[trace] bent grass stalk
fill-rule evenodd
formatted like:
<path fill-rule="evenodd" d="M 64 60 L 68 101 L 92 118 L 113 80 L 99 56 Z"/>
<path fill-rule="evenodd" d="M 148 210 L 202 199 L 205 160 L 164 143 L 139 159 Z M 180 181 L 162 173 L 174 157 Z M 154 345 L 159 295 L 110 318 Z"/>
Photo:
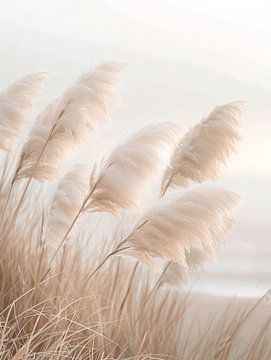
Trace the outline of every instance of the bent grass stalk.
<path fill-rule="evenodd" d="M 162 277 L 163 277 L 167 270 L 170 265 L 170 262 L 168 262 L 164 269 L 162 273 L 159 277 L 157 281 L 155 283 L 152 289 L 146 298 L 143 311 L 138 317 L 136 320 L 136 322 L 140 321 L 145 315 L 148 309 L 148 306 L 150 306 L 152 300 L 156 294 L 160 287 L 162 283 L 161 282 Z"/>
<path fill-rule="evenodd" d="M 89 281 L 103 266 L 111 257 L 112 256 L 120 252 L 129 248 L 130 248 L 130 246 L 122 247 L 121 246 L 125 244 L 127 241 L 127 239 L 125 239 L 120 243 L 119 244 L 116 248 L 103 259 L 91 274 L 86 277 L 85 280 Z"/>
<path fill-rule="evenodd" d="M 67 238 L 74 226 L 77 221 L 84 210 L 86 205 L 90 199 L 97 186 L 101 180 L 101 176 L 96 182 L 93 187 L 92 189 L 86 197 L 79 210 L 77 214 L 63 237 L 54 253 L 48 263 L 49 266 L 47 270 L 42 277 L 40 281 L 43 281 L 51 270 L 51 266 L 56 257 Z"/>
<path fill-rule="evenodd" d="M 120 315 L 122 314 L 124 307 L 125 303 L 127 300 L 132 288 L 133 283 L 139 264 L 138 260 L 135 265 L 130 278 L 128 287 L 126 292 L 120 305 L 119 311 Z"/>
<path fill-rule="evenodd" d="M 149 220 L 145 220 L 145 221 L 138 225 L 132 232 L 125 236 L 123 240 L 118 244 L 112 252 L 107 255 L 95 269 L 91 274 L 86 277 L 86 280 L 90 280 L 98 271 L 107 261 L 112 256 L 122 251 L 126 250 L 130 248 L 130 246 L 122 247 L 129 239 L 130 235 L 135 231 L 139 229 L 145 225 L 148 221 Z"/>
<path fill-rule="evenodd" d="M 15 220 L 20 208 L 22 205 L 25 199 L 26 194 L 33 179 L 33 175 L 30 175 L 26 184 L 23 191 L 15 210 L 12 216 L 10 224 L 12 224 Z M 58 117 L 53 127 L 52 128 L 48 137 L 40 152 L 38 157 L 34 165 L 32 170 L 36 168 L 44 152 L 57 125 L 57 120 L 63 115 L 64 111 L 64 109 Z M 18 171 L 18 166 L 17 168 L 12 183 L 12 188 L 16 180 L 16 175 Z M 11 226 L 5 234 L 5 237 L 9 235 L 11 230 Z"/>
<path fill-rule="evenodd" d="M 153 288 L 148 296 L 146 300 L 145 306 L 145 310 L 143 312 L 144 316 L 147 309 L 147 307 L 146 307 L 148 303 L 151 299 L 156 293 L 159 289 L 161 284 L 161 280 L 162 278 L 165 274 L 170 265 L 170 261 L 169 263 L 168 261 L 162 273 L 159 277 Z M 166 186 L 163 186 L 162 190 L 161 188 L 160 198 L 163 198 L 165 195 L 170 185 L 171 181 L 173 178 L 174 174 L 172 174 L 170 178 L 167 181 Z M 135 272 L 137 269 L 137 267 L 136 265 Z M 130 280 L 133 281 L 134 277 Z M 139 318 L 143 317 L 143 315 L 139 317 Z M 137 262 L 137 265 L 138 265 L 139 262 Z"/>

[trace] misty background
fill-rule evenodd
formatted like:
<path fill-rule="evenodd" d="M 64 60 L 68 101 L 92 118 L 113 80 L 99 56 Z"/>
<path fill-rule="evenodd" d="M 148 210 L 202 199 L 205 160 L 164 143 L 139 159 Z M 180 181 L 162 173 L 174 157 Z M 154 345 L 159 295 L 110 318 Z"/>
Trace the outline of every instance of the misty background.
<path fill-rule="evenodd" d="M 199 121 L 217 105 L 236 100 L 246 100 L 249 105 L 243 116 L 243 140 L 239 147 L 238 154 L 234 156 L 223 171 L 220 181 L 240 193 L 244 200 L 238 215 L 238 221 L 217 261 L 198 276 L 192 286 L 195 291 L 226 295 L 253 296 L 262 295 L 271 285 L 271 146 L 270 142 L 271 120 L 271 45 L 270 1 L 264 0 L 195 1 L 191 0 L 95 0 L 49 0 L 45 1 L 23 0 L 0 0 L 0 56 L 1 62 L 0 87 L 4 88 L 17 78 L 29 72 L 46 71 L 51 75 L 39 105 L 40 109 L 47 102 L 60 94 L 80 73 L 96 63 L 105 59 L 117 59 L 132 63 L 120 88 L 122 105 L 112 111 L 112 123 L 104 133 L 105 147 L 111 139 L 114 144 L 122 134 L 145 124 L 160 121 L 179 121 L 187 127 Z"/>

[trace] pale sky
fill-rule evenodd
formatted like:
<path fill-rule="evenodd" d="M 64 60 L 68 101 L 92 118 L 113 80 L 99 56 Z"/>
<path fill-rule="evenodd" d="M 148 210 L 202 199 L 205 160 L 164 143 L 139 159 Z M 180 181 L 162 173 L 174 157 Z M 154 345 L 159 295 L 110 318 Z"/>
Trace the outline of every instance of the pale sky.
<path fill-rule="evenodd" d="M 210 112 L 214 106 L 238 99 L 247 100 L 248 107 L 243 117 L 243 139 L 238 151 L 224 171 L 222 179 L 245 198 L 240 225 L 230 248 L 245 241 L 253 245 L 255 255 L 259 250 L 259 256 L 246 261 L 245 270 L 261 268 L 264 254 L 271 254 L 271 144 L 269 139 L 271 132 L 271 24 L 270 20 L 271 4 L 268 0 L 136 0 L 0 0 L 0 53 L 1 63 L 0 88 L 5 87 L 17 77 L 32 71 L 49 71 L 50 77 L 43 99 L 47 101 L 57 95 L 83 71 L 96 62 L 108 58 L 130 61 L 133 65 L 129 70 L 121 88 L 123 105 L 113 112 L 110 134 L 115 139 L 124 132 L 146 123 L 158 121 L 179 121 L 188 126 L 195 123 Z M 229 256 L 225 261 L 230 264 Z"/>
<path fill-rule="evenodd" d="M 244 140 L 236 157 L 226 171 L 230 173 L 244 175 L 271 176 L 271 148 L 268 135 L 271 131 L 271 108 L 270 104 L 271 82 L 271 25 L 269 18 L 270 3 L 266 1 L 231 1 L 149 0 L 145 1 L 103 0 L 58 0 L 54 1 L 10 0 L 1 4 L 0 23 L 0 50 L 2 70 L 0 85 L 5 86 L 17 76 L 30 71 L 43 70 L 52 72 L 47 97 L 55 95 L 81 71 L 94 62 L 110 57 L 131 61 L 134 65 L 123 88 L 127 109 L 119 114 L 119 121 L 129 116 L 130 122 L 136 125 L 147 121 L 162 120 L 178 120 L 187 124 L 198 121 L 201 116 L 205 115 L 217 104 L 237 99 L 244 99 L 250 103 L 244 119 Z M 135 103 L 139 109 L 134 110 Z"/>

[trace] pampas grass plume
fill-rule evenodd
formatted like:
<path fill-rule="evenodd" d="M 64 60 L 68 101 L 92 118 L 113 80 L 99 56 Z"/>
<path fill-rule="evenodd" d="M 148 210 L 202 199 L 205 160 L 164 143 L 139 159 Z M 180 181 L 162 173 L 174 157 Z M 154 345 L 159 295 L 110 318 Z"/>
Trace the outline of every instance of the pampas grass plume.
<path fill-rule="evenodd" d="M 208 180 L 216 180 L 220 172 L 221 166 L 236 149 L 236 146 L 240 139 L 240 118 L 245 102 L 237 101 L 228 104 L 216 107 L 208 117 L 192 128 L 187 132 L 183 139 L 181 139 L 172 157 L 171 163 L 165 173 L 162 186 L 162 196 L 166 191 L 168 187 L 185 187 L 194 182 L 202 182 Z"/>
<path fill-rule="evenodd" d="M 219 240 L 226 234 L 229 229 L 229 219 L 233 216 L 233 211 L 239 202 L 239 198 L 236 194 L 220 185 L 212 184 L 204 184 L 187 190 L 182 193 L 176 191 L 162 199 L 145 213 L 139 222 L 145 225 L 137 226 L 130 236 L 125 240 L 125 249 L 118 254 L 121 255 L 135 256 L 138 260 L 157 270 L 157 259 L 167 260 L 181 265 L 187 267 L 186 256 L 193 249 L 198 249 L 202 250 L 215 248 Z"/>
<path fill-rule="evenodd" d="M 202 269 L 203 269 L 206 264 L 214 261 L 215 255 L 215 248 L 207 247 L 202 249 L 194 248 L 185 251 L 185 265 L 181 265 L 176 263 L 170 262 L 168 264 L 164 270 L 160 278 L 159 283 L 167 283 L 178 287 L 183 285 L 188 282 L 192 274 L 196 273 Z"/>
<path fill-rule="evenodd" d="M 47 77 L 46 73 L 32 73 L 25 76 L 15 82 L 0 94 L 0 148 L 8 152 L 12 151 L 14 141 L 20 138 L 27 122 L 31 119 L 30 111 L 35 101 L 39 95 L 44 81 Z"/>
<path fill-rule="evenodd" d="M 124 64 L 114 61 L 98 66 L 93 72 L 84 75 L 79 78 L 78 82 L 59 99 L 51 103 L 40 115 L 23 149 L 19 166 L 15 178 L 32 177 L 39 181 L 49 181 L 56 180 L 60 175 L 60 164 L 63 159 L 66 158 L 77 149 L 79 145 L 88 141 L 91 132 L 96 121 L 102 121 L 108 118 L 108 106 L 109 102 L 114 96 L 115 86 L 120 73 L 125 68 Z"/>
<path fill-rule="evenodd" d="M 86 166 L 82 165 L 75 165 L 61 180 L 58 186 L 50 208 L 48 219 L 47 232 L 46 240 L 53 247 L 57 247 L 59 240 L 63 239 L 77 215 L 89 190 L 89 172 Z"/>
<path fill-rule="evenodd" d="M 112 153 L 107 160 L 100 174 L 100 179 L 87 207 L 87 209 L 92 209 L 96 211 L 106 211 L 116 215 L 120 209 L 134 209 L 138 207 L 140 202 L 144 186 L 157 176 L 159 175 L 159 171 L 169 156 L 180 135 L 181 130 L 180 125 L 172 123 L 163 123 L 158 125 L 145 127 L 130 136 L 128 140 L 118 146 Z"/>

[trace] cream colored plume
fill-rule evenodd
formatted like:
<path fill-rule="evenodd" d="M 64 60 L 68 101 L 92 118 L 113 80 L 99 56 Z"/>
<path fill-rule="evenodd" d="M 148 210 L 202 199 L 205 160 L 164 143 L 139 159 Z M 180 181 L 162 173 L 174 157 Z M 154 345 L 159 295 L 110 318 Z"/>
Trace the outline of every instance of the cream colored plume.
<path fill-rule="evenodd" d="M 66 174 L 60 182 L 56 191 L 49 214 L 47 229 L 47 241 L 54 246 L 57 246 L 57 242 L 65 237 L 66 233 L 68 232 L 81 208 L 90 186 L 89 181 L 89 172 L 87 168 L 82 165 L 76 165 Z"/>
<path fill-rule="evenodd" d="M 240 115 L 245 102 L 233 102 L 228 104 L 217 107 L 213 110 L 209 116 L 191 129 L 178 144 L 172 158 L 171 164 L 166 171 L 162 184 L 162 195 L 165 193 L 168 187 L 186 187 L 192 182 L 202 182 L 208 180 L 215 180 L 219 174 L 221 166 L 236 149 L 236 146 L 240 138 Z"/>
<path fill-rule="evenodd" d="M 161 168 L 169 158 L 172 149 L 176 144 L 180 136 L 180 125 L 171 123 L 165 123 L 154 126 L 148 126 L 143 128 L 131 136 L 125 143 L 121 144 L 116 148 L 108 159 L 100 174 L 100 178 L 88 204 L 87 209 L 91 209 L 97 211 L 106 211 L 115 214 L 121 209 L 133 209 L 139 206 L 141 198 L 142 190 L 146 183 L 157 175 Z"/>
<path fill-rule="evenodd" d="M 114 88 L 121 71 L 125 68 L 124 64 L 112 61 L 97 67 L 94 72 L 82 76 L 75 85 L 60 98 L 49 105 L 38 118 L 28 140 L 23 149 L 21 159 L 17 173 L 16 178 L 28 177 L 32 177 L 39 181 L 48 181 L 56 179 L 60 176 L 60 162 L 72 152 L 75 151 L 80 144 L 88 141 L 91 132 L 96 121 L 105 121 L 108 117 L 108 106 L 110 101 L 114 96 Z"/>
<path fill-rule="evenodd" d="M 214 248 L 206 247 L 204 249 L 200 249 L 194 248 L 185 251 L 185 266 L 176 263 L 170 262 L 163 273 L 160 279 L 160 283 L 168 283 L 175 286 L 183 285 L 188 281 L 190 276 L 194 273 L 199 271 L 209 262 L 213 261 L 214 257 Z"/>
<path fill-rule="evenodd" d="M 187 268 L 187 253 L 194 249 L 198 249 L 202 250 L 214 248 L 217 244 L 218 240 L 226 234 L 229 227 L 229 220 L 233 215 L 233 211 L 238 203 L 239 197 L 234 193 L 222 186 L 210 184 L 203 184 L 203 185 L 192 188 L 183 192 L 175 191 L 168 196 L 162 199 L 143 216 L 136 228 L 126 240 L 124 245 L 125 249 L 119 252 L 119 255 L 128 255 L 136 257 L 139 260 L 156 269 L 157 264 L 156 259 L 167 260 L 181 265 Z M 139 226 L 142 222 L 143 226 Z"/>
<path fill-rule="evenodd" d="M 24 130 L 26 123 L 30 121 L 31 117 L 30 112 L 34 102 L 40 93 L 44 81 L 47 77 L 45 73 L 34 73 L 25 76 L 18 80 L 0 94 L 0 148 L 8 152 L 12 151 L 12 146 L 14 141 L 19 138 Z"/>

